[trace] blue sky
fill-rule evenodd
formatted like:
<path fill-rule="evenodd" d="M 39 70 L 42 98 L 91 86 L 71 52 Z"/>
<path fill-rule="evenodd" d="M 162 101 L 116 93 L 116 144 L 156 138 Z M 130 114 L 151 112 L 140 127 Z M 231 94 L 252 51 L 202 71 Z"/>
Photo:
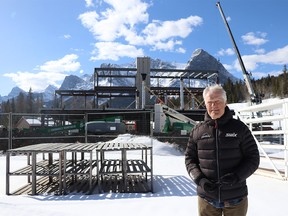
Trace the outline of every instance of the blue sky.
<path fill-rule="evenodd" d="M 137 57 L 146 56 L 168 61 L 186 64 L 195 49 L 202 48 L 220 61 L 230 73 L 239 78 L 243 78 L 233 46 L 218 9 L 214 0 L 55 0 L 0 0 L 0 95 L 6 96 L 15 85 L 27 91 L 31 88 L 36 92 L 44 90 L 49 84 L 59 87 L 65 76 L 70 75 L 92 74 L 95 67 L 99 67 L 103 63 L 113 63 L 120 64 L 134 62 Z M 228 21 L 246 68 L 256 79 L 269 75 L 277 75 L 283 71 L 283 66 L 288 63 L 288 41 L 287 16 L 288 0 L 221 0 L 221 5 Z"/>

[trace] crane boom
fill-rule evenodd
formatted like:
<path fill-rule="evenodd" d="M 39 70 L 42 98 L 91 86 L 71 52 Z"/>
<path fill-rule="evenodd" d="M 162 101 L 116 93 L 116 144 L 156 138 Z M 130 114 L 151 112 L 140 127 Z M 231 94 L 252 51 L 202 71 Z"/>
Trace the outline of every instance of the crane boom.
<path fill-rule="evenodd" d="M 216 6 L 217 6 L 219 10 L 225 25 L 229 34 L 231 40 L 233 44 L 240 66 L 241 67 L 244 78 L 245 83 L 247 87 L 248 91 L 250 95 L 251 102 L 255 102 L 256 104 L 261 103 L 261 101 L 260 94 L 256 94 L 254 91 L 251 81 L 249 73 L 247 72 L 244 64 L 240 54 L 239 50 L 237 46 L 230 28 L 219 1 L 218 3 L 217 1 Z"/>

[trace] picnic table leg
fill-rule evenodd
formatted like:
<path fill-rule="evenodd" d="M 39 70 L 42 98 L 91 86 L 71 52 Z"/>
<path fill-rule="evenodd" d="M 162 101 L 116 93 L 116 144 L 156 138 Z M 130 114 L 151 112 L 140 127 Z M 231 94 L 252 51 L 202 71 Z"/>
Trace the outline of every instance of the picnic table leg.
<path fill-rule="evenodd" d="M 72 156 L 71 161 L 72 165 L 73 169 L 72 167 L 72 172 L 75 173 L 76 169 L 77 157 L 77 152 L 71 152 L 71 158 Z M 75 183 L 77 179 L 77 176 L 74 174 L 70 177 L 72 177 L 72 182 Z"/>
<path fill-rule="evenodd" d="M 27 165 L 31 165 L 31 153 L 27 153 Z M 27 182 L 30 183 L 31 183 L 31 177 L 29 174 L 27 177 Z"/>
<path fill-rule="evenodd" d="M 99 159 L 98 153 L 99 155 L 99 153 L 96 149 L 96 157 L 97 167 L 96 168 L 97 180 L 98 190 L 100 194 L 102 192 L 101 187 L 100 176 L 99 172 L 99 168 L 101 165 L 101 161 Z"/>
<path fill-rule="evenodd" d="M 153 186 L 153 152 L 151 151 L 153 151 L 151 147 L 150 150 L 150 163 L 151 175 L 150 179 L 151 177 L 150 184 L 151 182 L 150 188 L 152 193 L 153 193 L 153 189 L 154 191 Z"/>
<path fill-rule="evenodd" d="M 32 195 L 36 195 L 36 152 L 32 152 Z"/>
<path fill-rule="evenodd" d="M 62 167 L 63 159 L 63 152 L 61 152 L 63 151 L 59 152 L 59 193 L 61 196 L 62 192 L 62 173 L 63 165 Z"/>
<path fill-rule="evenodd" d="M 124 149 L 120 152 L 122 152 L 122 171 L 123 175 L 124 187 L 124 192 L 127 192 L 127 154 L 126 156 L 127 152 L 126 149 Z"/>
<path fill-rule="evenodd" d="M 48 153 L 48 166 L 50 167 L 53 163 L 53 154 L 52 153 Z M 49 175 L 49 182 L 50 184 L 53 180 L 53 177 Z M 49 171 L 50 173 L 50 168 Z"/>
<path fill-rule="evenodd" d="M 10 187 L 10 154 L 7 150 L 6 157 L 6 195 L 10 195 L 10 191 L 9 193 Z"/>
<path fill-rule="evenodd" d="M 63 166 L 64 167 L 63 170 L 64 173 L 63 174 L 64 178 L 63 176 L 63 194 L 66 195 L 67 194 L 67 190 L 66 177 L 66 153 L 68 152 L 64 152 L 64 156 L 62 157 L 64 157 L 64 161 Z M 60 169 L 59 170 L 60 172 Z"/>
<path fill-rule="evenodd" d="M 90 171 L 89 176 L 89 192 L 91 195 L 92 191 L 92 167 L 93 169 L 92 164 L 92 150 L 90 153 L 90 168 L 89 173 Z"/>

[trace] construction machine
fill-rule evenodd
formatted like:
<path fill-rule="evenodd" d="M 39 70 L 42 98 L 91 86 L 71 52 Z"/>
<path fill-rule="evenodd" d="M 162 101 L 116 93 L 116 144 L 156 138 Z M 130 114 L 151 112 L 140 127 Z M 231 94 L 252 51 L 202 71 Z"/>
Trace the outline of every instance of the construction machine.
<path fill-rule="evenodd" d="M 192 129 L 197 123 L 197 122 L 180 113 L 164 104 L 159 103 L 154 105 L 154 132 L 157 133 L 167 133 L 171 132 L 180 131 L 181 135 L 186 135 L 190 133 Z"/>
<path fill-rule="evenodd" d="M 262 94 L 258 93 L 255 93 L 255 92 L 252 85 L 250 75 L 246 70 L 246 69 L 239 51 L 228 23 L 221 6 L 219 1 L 218 3 L 217 1 L 216 6 L 217 6 L 219 10 L 225 25 L 227 29 L 229 35 L 234 47 L 240 66 L 241 67 L 244 78 L 245 83 L 247 88 L 250 95 L 251 103 L 259 104 L 262 103 Z"/>

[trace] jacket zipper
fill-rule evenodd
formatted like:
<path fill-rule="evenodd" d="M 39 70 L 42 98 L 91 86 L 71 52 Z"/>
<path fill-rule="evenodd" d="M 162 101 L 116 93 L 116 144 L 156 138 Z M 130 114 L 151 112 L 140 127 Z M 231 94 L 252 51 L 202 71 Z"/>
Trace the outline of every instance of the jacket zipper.
<path fill-rule="evenodd" d="M 215 133 L 216 139 L 216 157 L 217 173 L 217 183 L 219 183 L 220 179 L 220 173 L 219 158 L 219 149 L 218 134 L 219 133 L 218 128 L 217 120 L 215 120 L 215 131 L 216 135 Z M 219 185 L 218 188 L 218 201 L 220 204 L 221 200 L 221 185 Z"/>

